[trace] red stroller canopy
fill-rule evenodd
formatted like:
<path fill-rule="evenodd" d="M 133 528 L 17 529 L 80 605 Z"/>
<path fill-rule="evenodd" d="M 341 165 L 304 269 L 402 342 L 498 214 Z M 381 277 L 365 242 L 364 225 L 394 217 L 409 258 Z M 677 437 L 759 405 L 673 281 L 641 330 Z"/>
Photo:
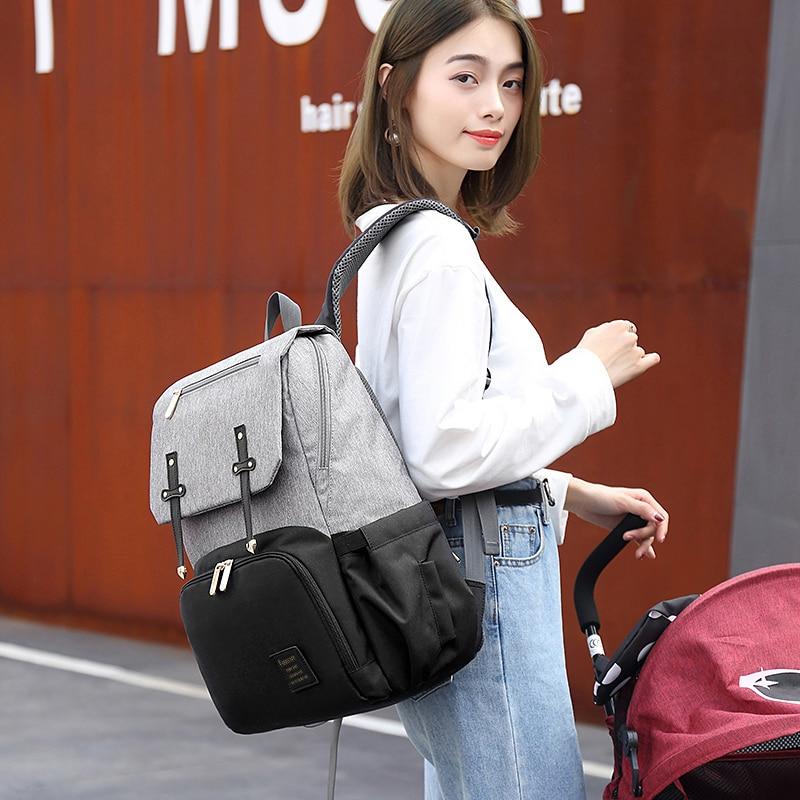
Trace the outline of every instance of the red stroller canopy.
<path fill-rule="evenodd" d="M 800 563 L 763 568 L 733 578 L 714 587 L 692 602 L 659 637 L 643 666 L 628 707 L 627 726 L 639 733 L 639 759 L 644 795 L 648 798 L 691 769 L 740 748 L 800 731 Z"/>

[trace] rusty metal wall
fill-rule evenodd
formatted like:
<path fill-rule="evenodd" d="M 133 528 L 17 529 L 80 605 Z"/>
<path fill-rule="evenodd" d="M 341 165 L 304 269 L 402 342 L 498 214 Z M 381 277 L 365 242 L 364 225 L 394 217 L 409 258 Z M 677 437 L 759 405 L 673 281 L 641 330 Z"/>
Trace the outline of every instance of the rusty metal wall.
<path fill-rule="evenodd" d="M 0 187 L 0 312 L 2 316 L 0 418 L 0 606 L 5 612 L 182 642 L 171 531 L 155 525 L 148 508 L 150 414 L 156 398 L 172 380 L 260 341 L 267 296 L 278 288 L 302 304 L 307 322 L 318 314 L 327 272 L 348 241 L 338 221 L 335 175 L 350 129 L 303 131 L 302 96 L 310 104 L 356 102 L 357 79 L 379 3 L 337 0 L 306 44 L 280 44 L 291 30 L 265 24 L 258 2 L 215 0 L 204 44 L 202 19 L 193 18 L 191 43 L 182 1 L 175 5 L 175 47 L 169 55 L 168 2 L 8 0 L 0 5 Z M 650 601 L 706 589 L 727 576 L 747 287 L 762 123 L 769 3 L 759 0 L 706 0 L 672 3 L 543 1 L 541 15 L 530 20 L 547 60 L 543 163 L 512 211 L 526 226 L 516 239 L 478 240 L 482 256 L 508 294 L 541 331 L 550 361 L 577 343 L 586 328 L 612 318 L 633 319 L 646 350 L 660 352 L 663 364 L 618 391 L 618 422 L 554 464 L 590 481 L 650 489 L 671 514 L 669 543 L 652 563 L 625 557 L 609 569 L 598 592 L 608 645 L 618 642 Z M 603 532 L 572 516 L 561 555 L 568 662 L 578 717 L 595 720 L 588 661 L 570 602 L 575 569 Z M 345 341 L 352 356 L 355 343 L 355 291 L 345 299 Z M 48 12 L 52 11 L 52 51 L 47 48 Z"/>

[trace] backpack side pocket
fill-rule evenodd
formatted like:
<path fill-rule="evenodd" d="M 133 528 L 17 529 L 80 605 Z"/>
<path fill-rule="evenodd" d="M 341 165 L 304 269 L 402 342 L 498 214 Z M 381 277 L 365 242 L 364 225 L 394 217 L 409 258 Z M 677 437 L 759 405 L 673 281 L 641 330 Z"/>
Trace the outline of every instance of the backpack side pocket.
<path fill-rule="evenodd" d="M 404 692 L 446 670 L 474 643 L 475 600 L 458 567 L 441 526 L 427 500 L 354 530 L 334 534 L 332 538 L 346 586 L 375 656 L 394 691 Z"/>

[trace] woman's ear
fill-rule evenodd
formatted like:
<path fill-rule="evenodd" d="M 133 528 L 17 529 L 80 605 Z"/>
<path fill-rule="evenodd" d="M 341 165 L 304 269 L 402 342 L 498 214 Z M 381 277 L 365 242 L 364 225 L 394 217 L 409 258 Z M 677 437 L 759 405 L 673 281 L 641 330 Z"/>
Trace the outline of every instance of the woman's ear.
<path fill-rule="evenodd" d="M 393 67 L 393 65 L 387 63 L 383 63 L 379 68 L 378 75 L 378 79 L 379 83 L 382 88 L 381 93 L 384 100 L 386 99 L 386 92 L 383 88 L 385 81 Z"/>

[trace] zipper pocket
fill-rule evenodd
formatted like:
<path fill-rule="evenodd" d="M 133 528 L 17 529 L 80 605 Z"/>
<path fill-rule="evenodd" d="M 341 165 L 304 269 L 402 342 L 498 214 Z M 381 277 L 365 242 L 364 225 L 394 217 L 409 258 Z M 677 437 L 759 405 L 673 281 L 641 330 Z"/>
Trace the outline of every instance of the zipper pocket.
<path fill-rule="evenodd" d="M 225 591 L 231 571 L 242 565 L 268 558 L 276 558 L 288 564 L 300 579 L 323 619 L 330 633 L 337 650 L 352 672 L 360 668 L 358 662 L 336 616 L 313 576 L 305 565 L 297 558 L 289 554 L 273 551 L 251 556 L 219 562 L 211 573 L 210 595 Z M 208 579 L 209 573 L 205 573 L 187 582 L 182 591 L 186 591 L 192 584 L 203 582 Z"/>
<path fill-rule="evenodd" d="M 303 563 L 295 557 L 288 554 L 275 551 L 263 554 L 263 557 L 277 557 L 290 565 L 301 579 L 326 621 L 327 626 L 333 635 L 337 648 L 353 671 L 357 670 L 359 666 L 357 660 L 343 631 L 339 622 L 325 597 L 311 573 Z"/>
<path fill-rule="evenodd" d="M 326 359 L 320 345 L 315 341 L 314 337 L 309 337 L 316 355 L 318 371 L 318 378 L 320 390 L 320 417 L 321 421 L 319 443 L 318 468 L 329 468 L 330 442 L 331 438 L 330 423 L 330 399 L 329 382 Z"/>
<path fill-rule="evenodd" d="M 197 381 L 183 386 L 174 391 L 169 405 L 165 413 L 165 418 L 170 419 L 174 414 L 179 400 L 182 395 L 195 390 L 238 371 L 257 364 L 261 357 L 260 354 L 232 365 Z"/>

